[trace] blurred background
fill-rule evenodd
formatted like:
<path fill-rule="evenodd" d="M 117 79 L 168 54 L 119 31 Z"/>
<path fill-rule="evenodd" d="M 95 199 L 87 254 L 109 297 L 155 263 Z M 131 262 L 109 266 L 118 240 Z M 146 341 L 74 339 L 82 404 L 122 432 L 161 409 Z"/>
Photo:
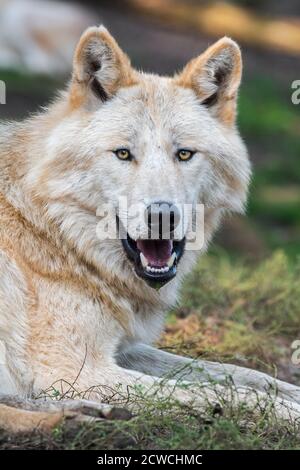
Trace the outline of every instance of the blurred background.
<path fill-rule="evenodd" d="M 137 68 L 162 74 L 172 74 L 221 36 L 228 35 L 241 45 L 244 61 L 244 76 L 239 99 L 239 127 L 248 146 L 254 170 L 247 216 L 231 218 L 218 234 L 208 256 L 204 259 L 188 281 L 183 293 L 182 306 L 170 314 L 169 325 L 161 342 L 162 346 L 193 354 L 224 358 L 263 368 L 276 366 L 281 377 L 299 382 L 299 369 L 290 362 L 290 342 L 300 335 L 300 291 L 299 287 L 300 217 L 300 106 L 292 103 L 292 83 L 300 78 L 300 0 L 244 0 L 228 1 L 174 0 L 125 0 L 119 1 L 85 0 L 84 5 L 70 1 L 32 0 L 0 0 L 0 80 L 5 81 L 7 88 L 6 105 L 0 105 L 0 119 L 21 119 L 48 102 L 69 76 L 73 49 L 80 34 L 88 25 L 103 23 L 112 32 Z"/>

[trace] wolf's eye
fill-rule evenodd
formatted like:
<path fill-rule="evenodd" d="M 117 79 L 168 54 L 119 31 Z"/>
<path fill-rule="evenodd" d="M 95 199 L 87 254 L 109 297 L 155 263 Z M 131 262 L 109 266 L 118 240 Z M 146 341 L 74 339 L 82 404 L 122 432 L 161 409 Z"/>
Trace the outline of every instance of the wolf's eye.
<path fill-rule="evenodd" d="M 176 155 L 177 157 L 180 161 L 186 161 L 190 160 L 193 156 L 195 152 L 187 149 L 180 149 L 180 151 L 179 149 Z"/>
<path fill-rule="evenodd" d="M 127 149 L 118 149 L 113 153 L 115 153 L 117 157 L 121 160 L 132 160 L 132 156 L 131 152 Z"/>

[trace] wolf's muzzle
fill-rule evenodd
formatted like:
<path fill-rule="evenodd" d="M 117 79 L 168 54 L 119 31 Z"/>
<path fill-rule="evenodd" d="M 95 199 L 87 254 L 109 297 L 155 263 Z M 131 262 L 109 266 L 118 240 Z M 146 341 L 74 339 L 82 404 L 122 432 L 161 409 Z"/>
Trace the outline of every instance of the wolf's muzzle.
<path fill-rule="evenodd" d="M 148 227 L 148 237 L 133 239 L 125 229 L 121 221 L 117 215 L 117 225 L 124 250 L 127 256 L 134 266 L 136 274 L 152 287 L 159 288 L 175 277 L 177 272 L 177 266 L 184 252 L 185 246 L 185 236 L 183 235 L 179 238 L 175 234 L 175 229 L 179 226 L 181 221 L 180 212 L 176 206 L 163 202 L 158 202 L 147 207 L 145 211 L 146 226 Z"/>

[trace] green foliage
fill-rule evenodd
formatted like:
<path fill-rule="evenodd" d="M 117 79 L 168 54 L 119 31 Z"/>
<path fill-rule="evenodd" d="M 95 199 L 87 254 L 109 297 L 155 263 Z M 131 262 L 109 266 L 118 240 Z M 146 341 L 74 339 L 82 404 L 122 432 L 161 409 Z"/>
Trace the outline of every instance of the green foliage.
<path fill-rule="evenodd" d="M 260 419 L 253 421 L 247 416 L 248 424 L 239 421 L 231 416 L 212 416 L 204 418 L 195 413 L 191 415 L 185 410 L 173 408 L 171 416 L 166 406 L 165 412 L 158 415 L 154 413 L 141 415 L 129 421 L 111 421 L 90 425 L 85 425 L 76 430 L 69 430 L 63 427 L 58 439 L 55 438 L 55 447 L 69 449 L 152 449 L 165 450 L 182 449 L 186 450 L 209 449 L 213 450 L 228 449 L 288 449 L 299 448 L 300 443 L 298 429 L 291 423 L 277 422 L 267 415 Z"/>
<path fill-rule="evenodd" d="M 299 333 L 300 315 L 300 285 L 299 281 L 300 269 L 300 261 L 296 262 L 295 266 L 291 266 L 285 254 L 281 251 L 277 251 L 270 258 L 255 266 L 247 264 L 240 260 L 234 262 L 224 255 L 220 257 L 216 256 L 206 257 L 200 259 L 196 268 L 186 281 L 182 298 L 182 304 L 198 311 L 200 315 L 207 315 L 216 311 L 221 318 L 227 318 L 230 311 L 230 320 L 238 321 L 247 326 L 251 325 L 258 330 L 264 327 L 264 334 L 279 332 L 283 334 L 291 335 Z"/>
<path fill-rule="evenodd" d="M 274 417 L 271 407 L 261 415 L 243 405 L 233 411 L 230 407 L 208 406 L 206 413 L 199 413 L 196 408 L 181 405 L 171 400 L 164 400 L 161 404 L 147 396 L 139 414 L 128 419 L 103 419 L 98 421 L 81 423 L 68 420 L 48 434 L 42 433 L 20 434 L 12 438 L 0 429 L 0 449 L 59 449 L 74 450 L 78 449 L 91 450 L 103 449 L 107 450 L 116 449 L 152 449 L 165 450 L 182 449 L 186 450 L 209 449 L 213 450 L 224 449 L 292 449 L 300 446 L 299 428 L 292 422 L 279 420 Z"/>
<path fill-rule="evenodd" d="M 254 171 L 248 208 L 248 214 L 254 222 L 267 245 L 274 249 L 283 247 L 292 259 L 300 249 L 300 215 L 299 206 L 300 198 L 298 189 L 300 184 L 300 138 L 300 119 L 299 106 L 293 105 L 291 101 L 292 89 L 262 76 L 257 76 L 245 81 L 242 87 L 239 105 L 239 122 L 242 134 L 252 150 L 250 156 L 254 161 Z M 286 197 L 286 195 L 291 196 L 293 191 L 294 197 Z"/>
<path fill-rule="evenodd" d="M 62 87 L 62 80 L 55 79 L 50 77 L 46 75 L 38 75 L 24 72 L 24 73 L 18 71 L 6 69 L 0 69 L 0 80 L 4 81 L 8 85 L 10 94 L 17 91 L 24 93 L 24 89 L 28 95 L 33 94 L 39 94 L 41 93 L 46 96 L 51 94 L 57 90 L 58 88 Z"/>
<path fill-rule="evenodd" d="M 266 77 L 258 76 L 245 81 L 242 87 L 239 102 L 239 123 L 244 133 L 250 136 L 255 136 L 256 139 L 265 138 L 276 135 L 281 141 L 287 136 L 298 136 L 300 121 L 299 113 L 296 106 L 292 105 L 291 99 L 292 89 L 288 89 L 283 91 L 280 85 Z"/>

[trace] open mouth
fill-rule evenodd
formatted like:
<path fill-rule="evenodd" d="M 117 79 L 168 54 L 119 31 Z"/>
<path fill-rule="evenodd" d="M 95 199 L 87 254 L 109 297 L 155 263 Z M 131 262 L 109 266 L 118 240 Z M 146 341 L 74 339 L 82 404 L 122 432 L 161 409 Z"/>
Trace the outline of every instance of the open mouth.
<path fill-rule="evenodd" d="M 128 257 L 134 264 L 136 274 L 147 282 L 152 288 L 159 288 L 168 282 L 176 276 L 178 262 L 183 254 L 185 245 L 185 238 L 179 241 L 175 240 L 155 239 L 143 239 L 133 240 L 127 233 L 127 238 L 122 239 L 122 243 L 125 251 Z"/>

